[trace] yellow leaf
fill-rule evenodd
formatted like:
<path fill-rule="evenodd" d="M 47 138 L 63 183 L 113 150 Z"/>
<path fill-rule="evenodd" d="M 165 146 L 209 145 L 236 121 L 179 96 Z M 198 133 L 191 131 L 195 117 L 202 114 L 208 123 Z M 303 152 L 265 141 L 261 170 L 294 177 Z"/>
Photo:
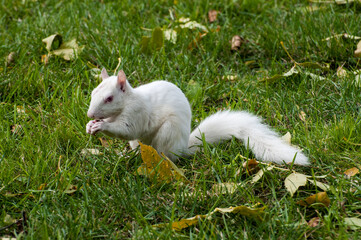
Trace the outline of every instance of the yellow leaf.
<path fill-rule="evenodd" d="M 49 53 L 52 50 L 59 48 L 62 43 L 62 36 L 58 34 L 54 34 L 48 37 L 43 39 L 42 42 L 46 44 L 46 47 L 45 47 Z"/>
<path fill-rule="evenodd" d="M 303 174 L 297 173 L 291 173 L 285 180 L 285 185 L 288 192 L 293 196 L 293 194 L 297 191 L 300 186 L 305 186 L 307 182 L 307 176 Z"/>
<path fill-rule="evenodd" d="M 255 172 L 259 170 L 258 161 L 254 159 L 249 159 L 249 160 L 243 163 L 243 167 L 246 169 L 247 173 L 251 173 L 250 174 Z"/>
<path fill-rule="evenodd" d="M 196 225 L 199 221 L 199 220 L 203 219 L 207 217 L 206 215 L 196 215 L 196 216 L 191 218 L 183 219 L 179 221 L 174 222 L 171 224 L 172 230 L 179 231 L 180 231 L 191 226 Z M 153 225 L 153 227 L 161 228 L 167 226 L 167 224 L 156 224 L 158 225 Z"/>
<path fill-rule="evenodd" d="M 352 168 L 351 168 L 345 171 L 344 174 L 347 178 L 349 178 L 357 174 L 358 172 L 359 174 L 359 169 L 355 167 L 354 167 Z"/>
<path fill-rule="evenodd" d="M 260 220 L 264 219 L 262 217 L 264 214 L 264 209 L 267 207 L 262 207 L 258 208 L 256 207 L 240 206 L 236 206 L 238 207 L 220 208 L 216 208 L 215 210 L 210 213 L 206 215 L 197 215 L 194 217 L 189 218 L 178 221 L 172 223 L 171 226 L 173 230 L 180 231 L 188 227 L 192 226 L 196 224 L 202 219 L 206 219 L 211 220 L 213 215 L 218 212 L 224 214 L 224 213 L 228 213 L 239 214 L 248 217 L 252 217 Z M 156 224 L 158 225 L 153 225 L 153 227 L 158 227 L 156 228 L 165 227 L 169 224 Z"/>
<path fill-rule="evenodd" d="M 142 159 L 144 163 L 138 168 L 137 172 L 144 174 L 151 178 L 157 177 L 155 178 L 159 181 L 164 181 L 168 183 L 172 182 L 174 179 L 179 180 L 187 181 L 182 171 L 170 160 L 163 155 L 163 159 L 157 152 L 155 149 L 150 146 L 143 144 L 139 142 L 141 149 L 141 153 Z"/>
<path fill-rule="evenodd" d="M 306 206 L 306 207 L 311 205 L 315 203 L 319 203 L 322 204 L 327 207 L 330 205 L 330 200 L 326 192 L 322 192 L 318 193 L 297 202 L 297 204 L 301 205 L 302 206 Z"/>

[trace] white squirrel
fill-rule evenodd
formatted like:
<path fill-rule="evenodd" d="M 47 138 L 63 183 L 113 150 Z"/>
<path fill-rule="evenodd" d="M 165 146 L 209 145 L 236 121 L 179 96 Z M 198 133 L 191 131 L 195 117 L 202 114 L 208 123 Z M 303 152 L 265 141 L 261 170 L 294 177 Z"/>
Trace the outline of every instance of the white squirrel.
<path fill-rule="evenodd" d="M 251 149 L 257 159 L 280 164 L 293 162 L 300 165 L 309 165 L 309 160 L 301 151 L 282 140 L 276 132 L 262 122 L 261 118 L 244 111 L 220 111 L 208 117 L 191 133 L 191 110 L 189 102 L 183 92 L 175 85 L 166 81 L 155 81 L 133 89 L 127 80 L 125 74 L 121 69 L 117 76 L 109 76 L 104 68 L 100 74 L 103 80 L 92 92 L 90 106 L 87 114 L 92 120 L 86 125 L 86 132 L 93 135 L 99 132 L 115 137 L 130 141 L 130 145 L 134 150 L 138 145 L 138 141 L 151 146 L 174 161 L 180 156 L 187 156 L 195 153 L 202 144 L 202 136 L 204 135 L 205 141 L 213 144 L 234 137 L 243 141 L 243 143 Z"/>

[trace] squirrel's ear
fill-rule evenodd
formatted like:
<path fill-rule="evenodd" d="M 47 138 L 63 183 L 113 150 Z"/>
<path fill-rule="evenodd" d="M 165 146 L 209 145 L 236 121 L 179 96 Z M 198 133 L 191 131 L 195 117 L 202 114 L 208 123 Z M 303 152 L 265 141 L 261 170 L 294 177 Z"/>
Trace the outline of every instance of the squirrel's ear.
<path fill-rule="evenodd" d="M 119 89 L 123 91 L 124 93 L 125 91 L 126 85 L 127 79 L 126 81 L 126 76 L 123 70 L 121 70 L 118 72 L 117 79 L 117 83 L 119 87 Z"/>
<path fill-rule="evenodd" d="M 109 76 L 105 68 L 103 68 L 101 72 L 101 76 L 102 80 L 107 79 L 105 78 L 109 78 Z"/>

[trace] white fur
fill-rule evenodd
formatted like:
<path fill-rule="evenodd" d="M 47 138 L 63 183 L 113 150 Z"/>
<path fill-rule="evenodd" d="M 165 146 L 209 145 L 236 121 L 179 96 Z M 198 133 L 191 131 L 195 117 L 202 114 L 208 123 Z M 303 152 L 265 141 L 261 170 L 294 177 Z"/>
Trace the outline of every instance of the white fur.
<path fill-rule="evenodd" d="M 191 110 L 188 100 L 180 89 L 173 84 L 165 81 L 156 81 L 133 89 L 127 81 L 124 92 L 119 89 L 116 76 L 108 77 L 104 72 L 103 76 L 107 77 L 92 93 L 92 97 L 87 116 L 96 119 L 88 122 L 86 131 L 90 134 L 101 132 L 111 136 L 129 140 L 132 148 L 137 146 L 137 140 L 154 147 L 158 152 L 162 152 L 173 160 L 177 159 L 177 155 L 183 155 L 192 154 L 199 149 L 199 145 L 202 145 L 202 133 L 205 137 L 205 140 L 210 143 L 215 143 L 235 137 L 242 140 L 244 144 L 250 148 L 258 159 L 277 163 L 292 162 L 294 158 L 296 164 L 305 165 L 309 164 L 308 158 L 297 149 L 291 146 L 279 138 L 277 134 L 267 126 L 261 123 L 261 119 L 247 112 L 229 111 L 222 111 L 208 117 L 190 134 L 191 116 Z M 105 103 L 105 99 L 110 95 L 114 96 L 112 103 Z"/>

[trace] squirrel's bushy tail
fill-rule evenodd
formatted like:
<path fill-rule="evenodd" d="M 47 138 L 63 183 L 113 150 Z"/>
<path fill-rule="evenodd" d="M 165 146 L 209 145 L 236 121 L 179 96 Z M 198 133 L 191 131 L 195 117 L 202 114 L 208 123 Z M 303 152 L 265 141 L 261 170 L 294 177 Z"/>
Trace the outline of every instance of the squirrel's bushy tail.
<path fill-rule="evenodd" d="M 249 146 L 256 158 L 264 161 L 278 163 L 278 164 L 289 163 L 295 158 L 294 164 L 305 165 L 309 165 L 309 159 L 298 149 L 290 145 L 280 138 L 278 134 L 272 130 L 266 125 L 261 122 L 262 120 L 256 116 L 244 111 L 220 111 L 208 117 L 200 123 L 200 125 L 191 133 L 188 146 L 191 154 L 197 151 L 202 143 L 202 135 L 203 133 L 207 143 L 217 143 L 223 140 L 232 139 L 232 136 L 242 140 L 245 146 Z"/>

